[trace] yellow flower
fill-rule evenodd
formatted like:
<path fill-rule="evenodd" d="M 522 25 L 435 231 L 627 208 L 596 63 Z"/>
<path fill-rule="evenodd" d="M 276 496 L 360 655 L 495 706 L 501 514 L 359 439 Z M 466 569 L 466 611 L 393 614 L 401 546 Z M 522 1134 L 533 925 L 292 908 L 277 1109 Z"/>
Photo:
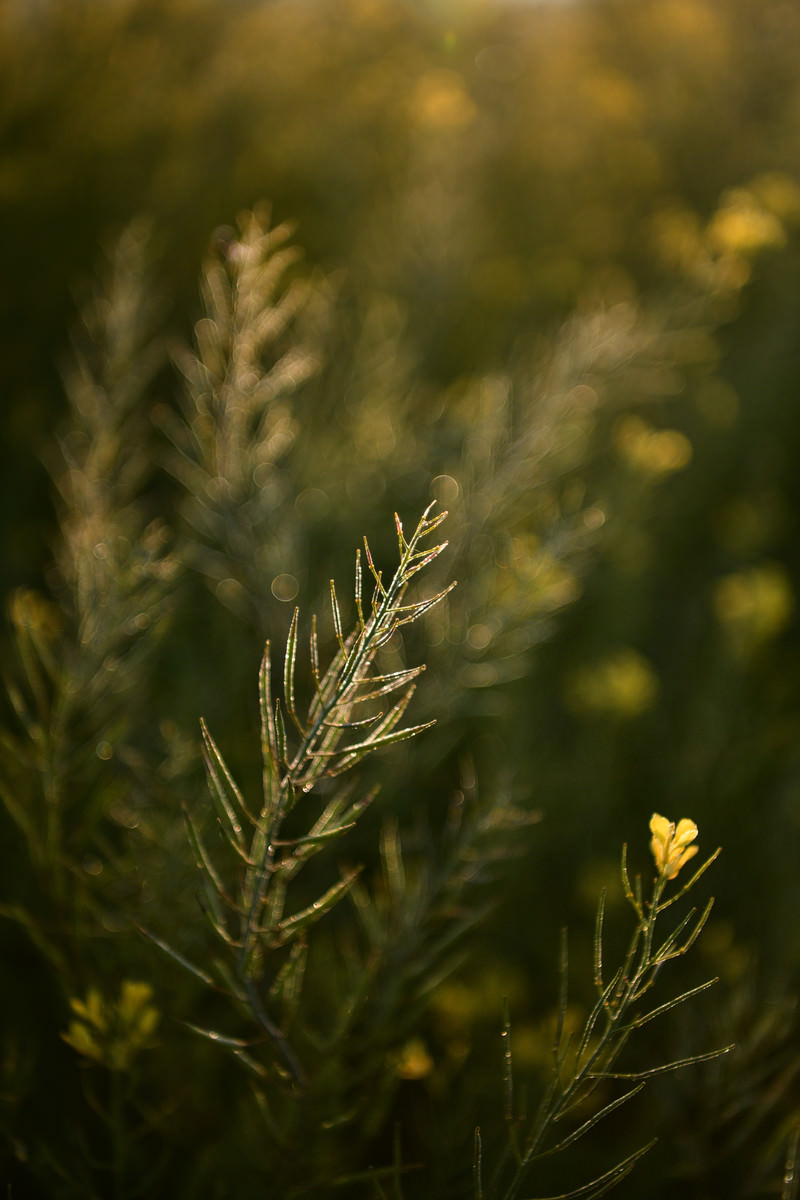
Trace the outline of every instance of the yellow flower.
<path fill-rule="evenodd" d="M 153 992 L 149 984 L 125 979 L 122 984 L 118 1001 L 109 1001 L 104 999 L 98 989 L 90 987 L 85 1001 L 74 997 L 69 1003 L 75 1016 L 61 1037 L 80 1054 L 103 1064 L 111 1070 L 127 1070 L 138 1052 L 152 1044 L 152 1036 L 159 1020 L 160 1013 L 150 1002 Z"/>
<path fill-rule="evenodd" d="M 434 1064 L 425 1043 L 421 1038 L 411 1038 L 402 1049 L 396 1061 L 395 1068 L 396 1073 L 400 1078 L 408 1080 L 419 1080 L 431 1074 Z"/>
<path fill-rule="evenodd" d="M 654 813 L 650 821 L 650 829 L 652 834 L 651 849 L 659 874 L 669 880 L 674 879 L 682 867 L 698 852 L 698 848 L 690 844 L 697 838 L 698 830 L 694 822 L 685 818 L 680 820 L 677 825 L 658 814 Z"/>

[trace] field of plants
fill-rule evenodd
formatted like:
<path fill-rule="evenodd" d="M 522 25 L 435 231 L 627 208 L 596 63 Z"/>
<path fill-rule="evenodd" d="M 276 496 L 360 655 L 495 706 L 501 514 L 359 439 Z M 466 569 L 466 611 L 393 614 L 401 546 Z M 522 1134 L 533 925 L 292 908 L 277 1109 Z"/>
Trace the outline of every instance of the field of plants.
<path fill-rule="evenodd" d="M 5 401 L 0 412 L 0 939 L 0 1180 L 10 1200 L 292 1200 L 553 1200 L 781 1197 L 800 1195 L 800 640 L 797 621 L 800 539 L 800 6 L 782 0 L 0 0 L 0 355 Z"/>

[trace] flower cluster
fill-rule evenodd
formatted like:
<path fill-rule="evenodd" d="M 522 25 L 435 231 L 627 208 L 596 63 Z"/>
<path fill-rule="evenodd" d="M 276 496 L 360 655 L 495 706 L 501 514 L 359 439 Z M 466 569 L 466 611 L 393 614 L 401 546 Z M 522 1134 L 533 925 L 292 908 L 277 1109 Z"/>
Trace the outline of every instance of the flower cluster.
<path fill-rule="evenodd" d="M 62 1034 L 63 1039 L 81 1054 L 102 1064 L 112 1070 L 127 1070 L 137 1052 L 151 1044 L 151 1036 L 159 1021 L 159 1012 L 150 1002 L 153 988 L 147 983 L 126 980 L 122 983 L 119 999 L 111 1003 L 104 1000 L 97 988 L 90 988 L 84 1001 L 74 997 L 69 1003 L 76 1017 L 71 1021 L 67 1032 Z"/>

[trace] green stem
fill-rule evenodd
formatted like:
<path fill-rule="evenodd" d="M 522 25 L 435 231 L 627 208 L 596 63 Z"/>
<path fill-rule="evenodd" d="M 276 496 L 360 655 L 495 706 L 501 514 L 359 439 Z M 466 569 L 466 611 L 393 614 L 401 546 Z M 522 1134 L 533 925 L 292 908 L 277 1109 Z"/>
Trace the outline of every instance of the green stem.
<path fill-rule="evenodd" d="M 125 1123 L 123 1083 L 123 1072 L 116 1070 L 110 1070 L 110 1111 L 109 1115 L 112 1156 L 113 1200 L 124 1200 L 126 1191 L 125 1180 L 127 1153 L 127 1141 Z"/>

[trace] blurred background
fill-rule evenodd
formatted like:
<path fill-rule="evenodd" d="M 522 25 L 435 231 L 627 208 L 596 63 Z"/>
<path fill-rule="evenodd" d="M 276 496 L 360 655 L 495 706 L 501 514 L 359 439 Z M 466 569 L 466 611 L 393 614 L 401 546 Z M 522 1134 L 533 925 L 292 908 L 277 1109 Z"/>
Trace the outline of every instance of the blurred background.
<path fill-rule="evenodd" d="M 141 403 L 149 470 L 139 498 L 149 515 L 177 528 L 186 507 L 156 431 L 180 409 L 181 381 L 168 360 L 193 339 L 201 261 L 234 237 L 240 212 L 262 205 L 274 224 L 290 221 L 303 256 L 289 271 L 310 286 L 303 336 L 312 348 L 287 409 L 290 432 L 275 455 L 264 599 L 252 613 L 241 599 L 246 576 L 198 564 L 214 586 L 187 580 L 139 718 L 139 754 L 189 755 L 203 714 L 234 765 L 257 779 L 254 679 L 264 634 L 281 641 L 294 601 L 313 608 L 332 574 L 344 578 L 362 533 L 391 562 L 395 508 L 411 523 L 432 497 L 450 509 L 454 605 L 413 646 L 428 663 L 413 719 L 439 718 L 380 802 L 411 825 L 420 811 L 439 829 L 452 793 L 475 788 L 535 817 L 522 858 L 496 874 L 493 914 L 472 938 L 469 960 L 436 995 L 425 1043 L 407 1061 L 396 1109 L 424 1160 L 425 1120 L 471 1058 L 478 1083 L 460 1088 L 447 1150 L 468 1165 L 471 1131 L 493 1086 L 501 1109 L 498 1039 L 502 995 L 511 996 L 521 1064 L 535 1071 L 543 1056 L 543 1021 L 555 1003 L 558 929 L 569 923 L 578 980 L 589 975 L 594 907 L 600 887 L 616 888 L 620 843 L 629 842 L 635 869 L 647 872 L 647 823 L 653 811 L 698 822 L 701 850 L 725 849 L 710 881 L 718 901 L 695 968 L 721 977 L 712 1003 L 653 1036 L 652 1053 L 670 1057 L 735 1039 L 746 1047 L 735 1070 L 660 1085 L 661 1159 L 626 1194 L 671 1195 L 707 1196 L 776 1194 L 783 1144 L 800 1106 L 794 1006 L 800 960 L 800 670 L 797 617 L 800 412 L 800 7 L 790 0 L 585 0 L 521 3 L 481 0 L 0 0 L 0 370 L 0 572 L 4 597 L 59 590 L 52 563 L 63 527 L 57 444 L 70 417 L 64 378 L 87 333 L 80 314 L 122 231 L 146 228 L 151 286 L 146 316 L 164 354 Z M 192 914 L 160 852 L 178 815 L 124 778 L 110 820 L 118 869 L 107 904 Z M 34 1156 L 24 1122 L 39 1103 L 35 1080 L 67 1020 L 63 996 L 40 1014 L 47 1052 L 23 1037 L 6 1061 L 7 1133 L 19 1161 Z M 38 976 L 12 935 L 9 1023 L 21 1018 Z M 192 1146 L 212 1118 L 197 1099 L 170 1144 Z M 100 876 L 105 846 L 94 825 L 77 857 Z M 108 921 L 94 957 L 126 958 L 102 939 L 127 936 Z M 174 795 L 200 795 L 203 779 L 189 770 Z M 3 872 L 22 871 L 10 833 Z M 138 946 L 128 955 L 150 979 L 148 951 Z"/>

